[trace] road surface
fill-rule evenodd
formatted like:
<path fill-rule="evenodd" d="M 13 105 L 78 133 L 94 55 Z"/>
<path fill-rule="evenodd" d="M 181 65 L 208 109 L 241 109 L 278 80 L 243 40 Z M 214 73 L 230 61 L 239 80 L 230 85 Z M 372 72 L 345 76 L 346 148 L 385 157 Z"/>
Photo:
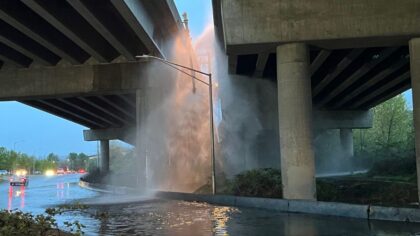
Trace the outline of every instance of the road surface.
<path fill-rule="evenodd" d="M 0 208 L 9 210 L 18 209 L 25 211 L 37 213 L 43 213 L 47 207 L 65 203 L 65 202 L 84 198 L 92 198 L 98 195 L 97 193 L 92 191 L 81 188 L 77 185 L 81 174 L 70 174 L 68 175 L 63 175 L 47 177 L 48 176 L 29 176 L 29 184 L 27 187 L 23 186 L 10 186 L 7 177 L 3 177 L 4 181 L 0 183 Z"/>

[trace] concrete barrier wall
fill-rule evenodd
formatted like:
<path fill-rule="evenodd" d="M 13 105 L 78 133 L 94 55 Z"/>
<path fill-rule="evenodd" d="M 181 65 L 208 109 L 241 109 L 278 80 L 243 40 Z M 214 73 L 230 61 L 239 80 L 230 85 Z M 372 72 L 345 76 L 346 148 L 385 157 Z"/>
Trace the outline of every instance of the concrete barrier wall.
<path fill-rule="evenodd" d="M 184 193 L 168 192 L 157 192 L 156 196 L 160 198 L 190 201 L 206 202 L 212 204 L 241 207 L 245 207 L 296 213 L 315 214 L 321 215 L 345 217 L 362 219 L 394 221 L 415 222 L 420 222 L 420 209 L 414 208 L 406 208 L 386 207 L 354 204 L 330 202 L 295 200 L 276 199 L 248 197 L 217 195 L 216 196 Z"/>
<path fill-rule="evenodd" d="M 190 201 L 206 202 L 206 203 L 219 205 L 240 207 L 255 208 L 261 209 L 295 213 L 313 214 L 354 218 L 362 219 L 377 220 L 412 222 L 420 222 L 420 209 L 416 208 L 406 208 L 388 207 L 342 203 L 332 202 L 311 201 L 299 200 L 292 200 L 268 198 L 246 197 L 226 195 L 212 195 L 170 192 L 157 191 L 155 194 L 156 198 Z M 89 183 L 81 180 L 78 184 L 82 187 L 91 189 L 97 191 L 115 194 L 139 193 L 134 188 L 113 186 L 109 185 Z"/>
<path fill-rule="evenodd" d="M 116 186 L 101 184 L 95 183 L 91 183 L 84 181 L 80 180 L 79 182 L 79 186 L 80 186 L 83 188 L 89 189 L 95 191 L 106 193 L 119 194 L 126 194 L 137 193 L 136 189 L 122 186 Z"/>

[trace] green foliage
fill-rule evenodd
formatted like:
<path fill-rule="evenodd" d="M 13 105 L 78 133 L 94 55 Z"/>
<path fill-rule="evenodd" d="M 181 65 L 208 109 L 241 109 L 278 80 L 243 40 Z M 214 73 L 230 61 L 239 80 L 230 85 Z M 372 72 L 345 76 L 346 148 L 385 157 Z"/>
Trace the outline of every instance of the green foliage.
<path fill-rule="evenodd" d="M 282 189 L 281 174 L 280 170 L 276 169 L 268 168 L 262 169 L 257 169 L 246 171 L 236 176 L 230 185 L 231 191 L 234 195 L 247 196 L 254 196 L 274 198 L 282 196 Z"/>
<path fill-rule="evenodd" d="M 414 134 L 412 114 L 408 109 L 403 95 L 399 95 L 391 99 L 374 108 L 373 109 L 374 117 L 373 124 L 373 128 L 364 130 L 356 130 L 354 134 L 355 142 L 355 151 L 357 156 L 377 157 L 381 157 L 385 158 L 390 157 L 407 157 L 414 153 Z"/>
<path fill-rule="evenodd" d="M 228 193 L 240 196 L 260 197 L 277 198 L 282 198 L 282 190 L 281 171 L 277 169 L 269 168 L 264 168 L 262 169 L 257 169 L 246 171 L 238 175 L 228 184 L 228 188 L 231 190 L 226 193 Z M 338 194 L 337 186 L 333 184 L 321 180 L 317 180 L 317 193 L 318 199 L 331 199 L 331 196 L 337 196 Z"/>
<path fill-rule="evenodd" d="M 0 212 L 0 235 L 14 235 L 18 236 L 23 235 L 39 235 L 41 236 L 45 235 L 49 235 L 46 233 L 49 232 L 54 228 L 56 224 L 54 219 L 48 216 L 41 215 L 35 216 L 29 213 L 24 213 L 20 211 L 8 211 L 4 210 Z"/>
<path fill-rule="evenodd" d="M 335 201 L 339 202 L 343 200 L 339 197 L 340 195 L 339 186 L 337 186 L 337 184 L 333 182 L 333 183 L 321 180 L 318 179 L 316 183 L 317 195 L 317 199 L 321 201 Z"/>
<path fill-rule="evenodd" d="M 89 158 L 86 154 L 82 153 L 76 154 L 78 153 L 70 153 L 68 156 L 67 161 L 68 159 L 68 168 L 72 170 L 87 169 L 88 169 L 89 163 Z"/>
<path fill-rule="evenodd" d="M 106 177 L 107 177 L 109 173 L 101 173 L 99 169 L 97 168 L 93 168 L 89 170 L 88 174 L 80 178 L 83 182 L 84 181 L 91 183 L 106 183 Z"/>
<path fill-rule="evenodd" d="M 340 178 L 316 179 L 317 195 L 317 199 L 321 201 L 346 202 L 350 203 L 373 204 L 393 206 L 409 206 L 410 203 L 417 201 L 417 191 L 416 184 L 408 182 L 403 183 L 389 182 L 381 180 L 372 180 L 371 178 L 362 177 L 358 178 Z M 278 198 L 282 198 L 282 191 L 281 174 L 280 170 L 267 168 L 269 169 L 258 169 L 246 171 L 238 175 L 228 184 L 230 191 L 224 192 L 227 194 L 233 194 L 239 196 L 259 197 Z M 408 168 L 409 164 L 412 160 L 407 160 L 407 163 L 399 165 L 400 168 Z M 399 174 L 397 166 L 392 174 Z"/>
<path fill-rule="evenodd" d="M 110 144 L 110 157 L 111 161 L 110 165 L 110 169 L 115 173 L 124 172 L 122 173 L 132 172 L 136 170 L 137 166 L 135 162 L 135 157 L 134 148 L 130 148 L 130 147 L 126 145 L 122 145 L 120 142 L 112 141 Z"/>
<path fill-rule="evenodd" d="M 8 211 L 6 210 L 0 211 L 0 235 L 20 236 L 23 235 L 45 236 L 56 235 L 82 235 L 84 234 L 82 230 L 85 226 L 76 220 L 72 222 L 64 222 L 65 228 L 73 234 L 64 233 L 59 230 L 55 216 L 68 212 L 83 211 L 88 208 L 80 204 L 72 204 L 70 205 L 65 205 L 54 208 L 49 208 L 45 210 L 45 214 L 34 215 L 30 213 L 25 213 L 21 211 Z"/>
<path fill-rule="evenodd" d="M 321 181 L 317 180 L 317 194 L 318 200 L 323 201 L 344 202 L 362 204 L 371 204 L 389 206 L 395 206 L 414 207 L 410 204 L 418 201 L 417 194 L 417 189 L 415 184 L 378 181 L 367 178 L 349 179 L 342 178 L 344 179 L 326 179 Z"/>
<path fill-rule="evenodd" d="M 0 168 L 1 170 L 5 170 L 12 171 L 18 169 L 23 169 L 32 170 L 34 166 L 35 162 L 35 157 L 22 153 L 19 153 L 12 150 L 8 150 L 4 147 L 0 147 Z"/>
<path fill-rule="evenodd" d="M 56 217 L 67 213 L 79 213 L 88 214 L 92 217 L 100 221 L 107 221 L 109 217 L 108 212 L 98 211 L 90 212 L 88 207 L 85 205 L 77 203 L 73 204 L 67 204 L 52 208 L 47 208 L 44 214 L 35 215 L 17 210 L 10 211 L 6 210 L 0 211 L 0 235 L 15 236 L 70 236 L 79 236 L 84 235 L 83 229 L 87 227 L 77 220 L 63 222 L 65 232 L 59 229 Z"/>
<path fill-rule="evenodd" d="M 8 150 L 4 147 L 0 147 L 0 170 L 7 170 L 11 172 L 17 169 L 25 169 L 31 172 L 37 171 L 44 172 L 49 169 L 55 169 L 60 166 L 65 167 L 69 167 L 74 170 L 87 169 L 89 162 L 89 158 L 86 154 L 82 153 L 70 153 L 68 157 L 68 161 L 61 161 L 57 154 L 51 153 L 42 159 L 38 159 L 33 156 L 30 156 L 24 153 L 17 152 L 12 150 Z"/>
<path fill-rule="evenodd" d="M 58 163 L 57 163 L 54 161 L 50 161 L 47 159 L 43 159 L 39 160 L 36 160 L 35 167 L 35 169 L 42 172 L 43 173 L 47 170 L 52 169 L 56 169 Z"/>
<path fill-rule="evenodd" d="M 385 177 L 389 179 L 398 177 L 400 181 L 406 180 L 407 181 L 416 181 L 416 161 L 414 157 L 408 158 L 389 158 L 377 161 L 375 163 L 368 173 L 368 177 Z"/>
<path fill-rule="evenodd" d="M 54 163 L 58 163 L 59 162 L 59 158 L 58 155 L 57 155 L 53 153 L 49 153 L 46 159 L 50 162 Z"/>

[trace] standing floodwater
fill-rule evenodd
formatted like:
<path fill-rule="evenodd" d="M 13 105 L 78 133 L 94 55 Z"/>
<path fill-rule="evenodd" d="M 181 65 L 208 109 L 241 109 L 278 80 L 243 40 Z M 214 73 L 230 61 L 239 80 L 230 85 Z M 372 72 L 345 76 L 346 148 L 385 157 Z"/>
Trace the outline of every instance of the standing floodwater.
<path fill-rule="evenodd" d="M 87 213 L 75 213 L 63 215 L 58 218 L 59 222 L 77 219 L 88 227 L 84 230 L 87 235 L 303 235 L 307 236 L 318 235 L 413 235 L 420 231 L 420 224 L 387 222 L 383 221 L 372 221 L 335 217 L 324 217 L 311 215 L 282 213 L 278 212 L 244 208 L 217 206 L 201 203 L 193 203 L 181 201 L 172 201 L 149 198 L 145 198 L 140 202 L 135 203 L 94 205 L 90 206 Z M 99 203 L 101 199 L 112 199 L 114 203 L 128 198 L 120 195 L 106 196 L 79 187 L 77 183 L 80 175 L 66 175 L 62 176 L 45 177 L 41 176 L 33 177 L 29 186 L 21 190 L 20 187 L 10 188 L 7 181 L 0 184 L 0 208 L 7 209 L 13 209 L 17 208 L 29 212 L 41 213 L 46 207 L 67 202 L 79 201 Z M 93 215 L 102 215 L 99 219 Z"/>
<path fill-rule="evenodd" d="M 88 235 L 303 235 L 307 236 L 324 235 L 350 235 L 354 236 L 379 235 L 416 235 L 416 232 L 420 232 L 420 224 L 372 221 L 335 217 L 324 217 L 312 215 L 283 213 L 256 209 L 216 206 L 203 203 L 195 203 L 180 201 L 150 200 L 140 203 L 120 205 L 92 206 L 90 210 L 97 213 L 106 211 L 108 216 L 102 220 L 89 219 L 85 222 L 87 226 L 86 231 Z"/>

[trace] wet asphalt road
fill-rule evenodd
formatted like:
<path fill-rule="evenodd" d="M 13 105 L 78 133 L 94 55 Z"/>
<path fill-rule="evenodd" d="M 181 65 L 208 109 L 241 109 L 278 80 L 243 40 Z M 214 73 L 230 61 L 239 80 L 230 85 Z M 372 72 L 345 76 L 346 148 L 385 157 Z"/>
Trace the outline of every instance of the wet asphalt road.
<path fill-rule="evenodd" d="M 78 182 L 81 175 L 79 174 L 67 174 L 69 175 L 50 176 L 52 177 L 42 176 L 29 176 L 29 186 L 9 186 L 8 177 L 3 177 L 4 181 L 0 182 L 0 208 L 10 210 L 17 209 L 28 212 L 32 212 L 38 214 L 44 212 L 45 208 L 80 199 L 91 198 L 96 197 L 98 193 L 79 187 Z"/>

